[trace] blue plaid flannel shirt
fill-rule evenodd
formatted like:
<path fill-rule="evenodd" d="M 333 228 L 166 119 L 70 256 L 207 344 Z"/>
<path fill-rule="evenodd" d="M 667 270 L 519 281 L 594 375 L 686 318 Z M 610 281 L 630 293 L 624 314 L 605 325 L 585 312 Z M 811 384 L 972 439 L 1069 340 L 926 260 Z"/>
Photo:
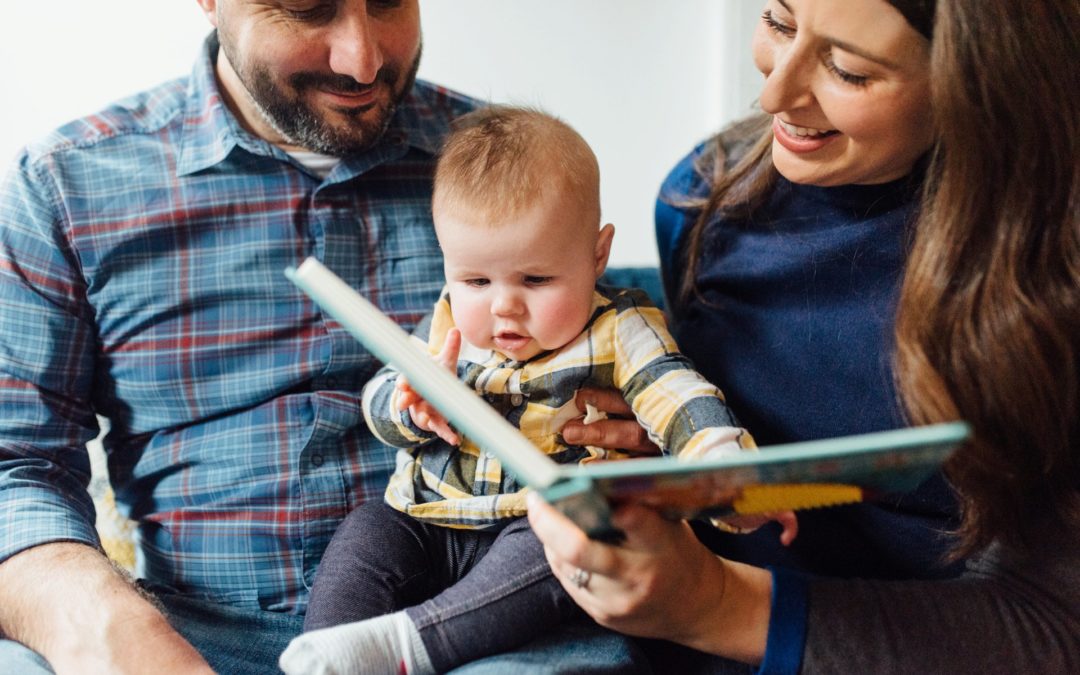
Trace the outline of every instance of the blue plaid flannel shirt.
<path fill-rule="evenodd" d="M 290 612 L 303 612 L 316 565 L 338 522 L 361 501 L 382 498 L 395 453 L 372 438 L 362 420 L 359 392 L 379 364 L 284 278 L 282 270 L 313 254 L 408 329 L 431 308 L 442 285 L 441 257 L 429 214 L 434 155 L 453 118 L 475 107 L 475 101 L 420 81 L 399 109 L 383 139 L 365 154 L 344 160 L 323 181 L 276 147 L 244 131 L 224 104 L 212 73 L 217 41 L 211 34 L 190 78 L 172 81 L 69 124 L 25 150 L 0 184 L 0 518 L 0 560 L 44 542 L 74 541 L 97 545 L 85 443 L 98 434 L 97 414 L 112 422 L 104 442 L 119 505 L 138 525 L 140 575 L 160 584 L 230 604 Z"/>

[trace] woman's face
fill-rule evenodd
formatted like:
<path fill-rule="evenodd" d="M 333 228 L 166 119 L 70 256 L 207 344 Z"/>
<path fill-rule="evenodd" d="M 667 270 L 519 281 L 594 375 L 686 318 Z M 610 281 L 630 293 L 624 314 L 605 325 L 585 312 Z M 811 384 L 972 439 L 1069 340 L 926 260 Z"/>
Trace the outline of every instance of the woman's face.
<path fill-rule="evenodd" d="M 769 0 L 753 38 L 754 61 L 766 79 L 759 101 L 764 111 L 774 116 L 772 156 L 779 173 L 793 182 L 823 186 L 884 183 L 904 176 L 933 142 L 929 101 L 929 42 L 908 24 L 901 13 L 884 0 Z"/>

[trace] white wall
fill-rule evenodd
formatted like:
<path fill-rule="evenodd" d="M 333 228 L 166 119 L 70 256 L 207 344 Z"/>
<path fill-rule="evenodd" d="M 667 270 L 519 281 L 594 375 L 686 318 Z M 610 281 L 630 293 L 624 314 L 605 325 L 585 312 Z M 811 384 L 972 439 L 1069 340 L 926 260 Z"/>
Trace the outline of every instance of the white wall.
<path fill-rule="evenodd" d="M 541 106 L 571 122 L 593 146 L 601 163 L 604 218 L 618 227 L 611 261 L 615 264 L 653 264 L 657 260 L 652 235 L 652 210 L 656 190 L 670 166 L 697 142 L 723 123 L 748 112 L 760 80 L 749 59 L 749 37 L 762 0 L 422 0 L 425 48 L 420 76 L 482 98 Z M 162 80 L 188 72 L 208 26 L 194 0 L 109 0 L 105 3 L 82 0 L 8 2 L 0 26 L 0 161 L 6 163 L 28 139 L 45 133 L 53 127 Z"/>

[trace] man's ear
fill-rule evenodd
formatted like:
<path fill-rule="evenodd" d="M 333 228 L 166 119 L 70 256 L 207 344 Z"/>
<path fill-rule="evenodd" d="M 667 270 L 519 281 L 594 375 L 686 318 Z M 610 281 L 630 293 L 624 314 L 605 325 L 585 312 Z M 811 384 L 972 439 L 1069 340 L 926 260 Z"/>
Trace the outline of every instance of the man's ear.
<path fill-rule="evenodd" d="M 595 275 L 598 279 L 605 270 L 608 262 L 613 238 L 615 230 L 613 224 L 610 223 L 603 226 L 598 235 L 595 250 Z"/>
<path fill-rule="evenodd" d="M 212 25 L 216 28 L 218 27 L 216 0 L 197 0 L 197 1 L 203 12 Z"/>

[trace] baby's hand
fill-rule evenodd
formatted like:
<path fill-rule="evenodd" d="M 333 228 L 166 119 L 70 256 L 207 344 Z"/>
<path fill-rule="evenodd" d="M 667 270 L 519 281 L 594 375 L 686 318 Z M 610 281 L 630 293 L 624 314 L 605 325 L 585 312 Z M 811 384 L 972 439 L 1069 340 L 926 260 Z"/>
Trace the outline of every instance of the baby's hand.
<path fill-rule="evenodd" d="M 402 375 L 398 379 L 396 386 L 398 391 L 397 406 L 399 411 L 408 409 L 413 423 L 421 429 L 432 432 L 448 443 L 457 446 L 460 442 L 460 438 L 443 415 L 417 393 L 408 383 L 407 379 Z M 442 350 L 434 359 L 455 373 L 461 345 L 461 335 L 459 329 L 453 328 L 448 331 Z"/>
<path fill-rule="evenodd" d="M 756 515 L 742 515 L 726 516 L 722 518 L 721 522 L 741 532 L 751 532 L 771 521 L 779 523 L 782 527 L 780 542 L 785 546 L 789 546 L 795 539 L 798 533 L 798 524 L 797 517 L 794 511 L 783 511 Z"/>

